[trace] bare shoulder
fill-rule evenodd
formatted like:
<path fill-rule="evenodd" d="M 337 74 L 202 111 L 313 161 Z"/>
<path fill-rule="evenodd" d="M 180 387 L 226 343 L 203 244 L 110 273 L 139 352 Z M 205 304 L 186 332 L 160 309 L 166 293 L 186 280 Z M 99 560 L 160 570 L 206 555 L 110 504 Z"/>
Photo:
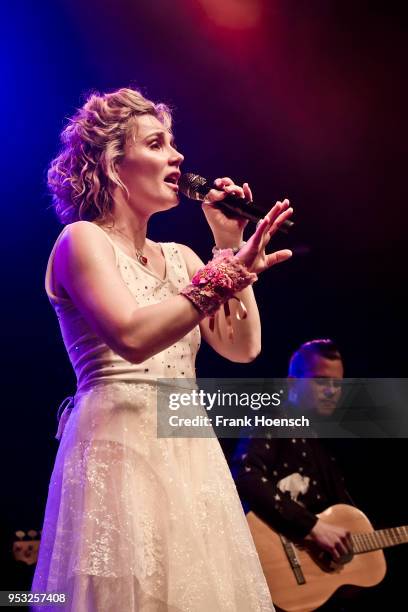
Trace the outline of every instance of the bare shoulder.
<path fill-rule="evenodd" d="M 192 277 L 198 269 L 204 266 L 203 262 L 197 254 L 188 246 L 183 244 L 177 243 L 177 247 L 178 247 L 186 264 L 188 272 L 190 277 Z"/>
<path fill-rule="evenodd" d="M 70 265 L 84 265 L 101 258 L 104 260 L 110 260 L 114 261 L 114 252 L 112 247 L 103 230 L 95 224 L 87 221 L 77 221 L 67 226 L 58 243 L 55 256 L 57 265 L 63 262 Z"/>
<path fill-rule="evenodd" d="M 104 231 L 98 226 L 94 223 L 88 221 L 84 221 L 80 220 L 72 223 L 66 226 L 62 240 L 81 243 L 81 242 L 85 242 L 91 238 L 91 237 L 97 241 L 104 242 L 108 242 L 104 236 Z"/>

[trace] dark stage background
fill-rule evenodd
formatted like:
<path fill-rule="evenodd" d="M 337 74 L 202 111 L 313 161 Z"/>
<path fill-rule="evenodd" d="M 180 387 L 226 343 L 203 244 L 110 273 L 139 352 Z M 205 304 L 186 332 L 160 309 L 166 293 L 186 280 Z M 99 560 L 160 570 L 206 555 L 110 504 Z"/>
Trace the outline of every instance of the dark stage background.
<path fill-rule="evenodd" d="M 335 338 L 345 358 L 347 376 L 389 377 L 406 376 L 406 194 L 407 174 L 406 17 L 393 2 L 304 0 L 161 0 L 45 1 L 39 3 L 24 1 L 3 6 L 1 119 L 3 292 L 2 309 L 2 468 L 3 477 L 1 515 L 5 536 L 16 529 L 40 528 L 49 478 L 55 452 L 56 406 L 74 390 L 74 379 L 60 340 L 57 322 L 43 290 L 43 276 L 49 252 L 60 228 L 50 206 L 45 183 L 46 166 L 58 149 L 58 136 L 66 119 L 92 90 L 105 91 L 128 85 L 139 87 L 151 98 L 168 102 L 175 110 L 175 130 L 178 146 L 185 156 L 184 169 L 211 176 L 231 176 L 238 182 L 249 181 L 257 201 L 267 206 L 287 195 L 295 208 L 296 228 L 289 237 L 279 236 L 273 245 L 294 247 L 294 259 L 262 275 L 255 288 L 263 320 L 263 351 L 259 358 L 248 366 L 228 363 L 203 346 L 198 361 L 199 376 L 285 377 L 289 354 L 302 342 L 317 337 Z M 356 444 L 344 443 L 341 452 L 354 499 L 378 527 L 408 523 L 405 498 L 407 442 L 401 439 L 394 441 L 369 440 Z M 207 260 L 213 243 L 199 206 L 183 200 L 178 208 L 152 219 L 150 237 L 157 240 L 185 242 Z M 391 602 L 396 610 L 403 595 L 403 564 L 407 564 L 406 549 L 388 551 L 389 573 L 383 585 L 375 590 L 376 602 Z M 227 455 L 233 444 L 224 442 Z"/>

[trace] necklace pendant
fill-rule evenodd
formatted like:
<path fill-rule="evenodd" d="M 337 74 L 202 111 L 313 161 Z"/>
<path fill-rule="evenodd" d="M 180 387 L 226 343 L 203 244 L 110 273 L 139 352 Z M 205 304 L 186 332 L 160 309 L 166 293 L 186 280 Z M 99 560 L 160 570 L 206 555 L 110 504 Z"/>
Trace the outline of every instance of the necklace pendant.
<path fill-rule="evenodd" d="M 140 263 L 144 266 L 146 266 L 148 262 L 147 256 L 146 258 L 141 251 L 137 253 L 137 258 Z"/>

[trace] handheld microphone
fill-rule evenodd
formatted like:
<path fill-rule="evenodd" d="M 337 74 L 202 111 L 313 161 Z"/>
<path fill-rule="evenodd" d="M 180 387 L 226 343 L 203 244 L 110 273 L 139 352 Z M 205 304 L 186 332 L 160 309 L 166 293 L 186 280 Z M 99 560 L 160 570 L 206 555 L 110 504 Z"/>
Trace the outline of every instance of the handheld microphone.
<path fill-rule="evenodd" d="M 268 211 L 261 208 L 248 200 L 232 194 L 228 194 L 223 200 L 215 203 L 223 212 L 232 214 L 237 217 L 242 217 L 256 223 L 266 215 Z M 185 173 L 180 178 L 178 182 L 180 191 L 188 198 L 196 200 L 204 200 L 211 188 L 218 189 L 215 185 L 213 181 L 192 173 Z M 278 229 L 285 233 L 294 225 L 294 221 L 286 220 Z"/>

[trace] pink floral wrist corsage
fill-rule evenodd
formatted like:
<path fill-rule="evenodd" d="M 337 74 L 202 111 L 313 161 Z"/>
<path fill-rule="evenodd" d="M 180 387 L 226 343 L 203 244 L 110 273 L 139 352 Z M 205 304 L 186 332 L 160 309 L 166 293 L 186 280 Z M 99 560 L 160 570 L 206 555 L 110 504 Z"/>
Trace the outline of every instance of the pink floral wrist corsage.
<path fill-rule="evenodd" d="M 233 253 L 232 249 L 225 249 L 220 251 L 208 264 L 196 272 L 192 279 L 190 284 L 181 291 L 181 294 L 188 298 L 193 304 L 199 312 L 207 316 L 211 316 L 215 314 L 222 304 L 224 304 L 237 293 L 257 280 L 257 275 L 248 271 L 246 267 Z"/>

